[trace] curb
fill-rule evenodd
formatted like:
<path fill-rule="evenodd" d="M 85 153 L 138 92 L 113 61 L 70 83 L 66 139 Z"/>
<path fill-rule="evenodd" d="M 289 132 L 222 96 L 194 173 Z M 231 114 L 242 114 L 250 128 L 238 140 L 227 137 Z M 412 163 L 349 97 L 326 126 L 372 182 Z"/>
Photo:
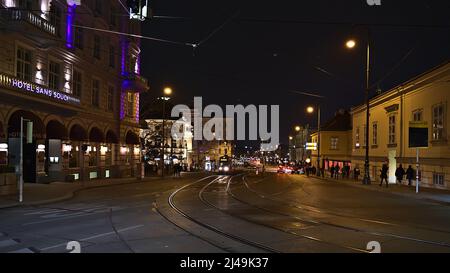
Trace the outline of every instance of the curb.
<path fill-rule="evenodd" d="M 421 196 L 407 194 L 396 192 L 380 191 L 382 190 L 375 189 L 368 187 L 364 187 L 362 186 L 344 182 L 343 184 L 352 187 L 360 188 L 372 191 L 380 192 L 399 196 L 421 200 L 439 204 L 441 205 L 450 206 L 450 201 L 442 201 L 427 197 L 419 197 Z M 314 176 L 310 176 L 310 178 L 312 178 L 324 181 L 339 183 L 339 181 L 338 180 L 334 180 L 330 178 L 325 178 Z"/>
<path fill-rule="evenodd" d="M 161 177 L 148 177 L 150 178 L 145 179 L 149 181 L 144 181 L 136 179 L 136 181 L 119 183 L 113 184 L 109 184 L 93 186 L 80 186 L 80 188 L 72 190 L 71 192 L 63 196 L 55 198 L 37 201 L 21 204 L 16 203 L 16 204 L 0 206 L 0 210 L 21 207 L 25 207 L 42 205 L 59 202 L 69 200 L 73 198 L 79 193 L 86 190 L 109 187 L 125 185 L 129 184 L 146 183 L 156 180 Z"/>

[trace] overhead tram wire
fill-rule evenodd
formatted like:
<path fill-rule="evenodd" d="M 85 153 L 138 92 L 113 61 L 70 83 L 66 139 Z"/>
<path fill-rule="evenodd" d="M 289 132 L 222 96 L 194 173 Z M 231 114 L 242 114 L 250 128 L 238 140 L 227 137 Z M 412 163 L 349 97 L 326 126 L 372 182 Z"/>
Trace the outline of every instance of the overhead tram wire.
<path fill-rule="evenodd" d="M 288 19 L 273 19 L 241 18 L 238 22 L 259 23 L 264 23 L 295 24 L 324 25 L 361 26 L 384 27 L 400 27 L 423 28 L 439 28 L 448 29 L 450 28 L 450 24 L 406 24 L 384 23 L 355 22 L 343 21 L 320 21 Z M 153 16 L 154 18 L 169 19 L 183 19 L 190 20 L 193 19 L 188 17 L 164 16 Z M 43 12 L 40 10 L 32 10 L 24 8 L 13 8 L 15 10 L 20 10 L 36 12 Z M 0 10 L 8 10 L 12 8 L 1 7 L 0 6 Z M 64 11 L 61 11 L 62 14 L 68 14 Z M 118 16 L 125 16 L 124 14 L 118 14 Z M 80 14 L 92 14 L 90 13 L 77 13 Z M 52 11 L 48 11 L 45 13 L 53 13 Z M 146 17 L 147 19 L 151 19 L 151 17 Z M 127 9 L 127 15 L 129 12 Z"/>
<path fill-rule="evenodd" d="M 129 16 L 130 14 L 129 9 L 125 6 L 121 0 L 118 0 L 118 1 L 127 13 Z"/>
<path fill-rule="evenodd" d="M 75 27 L 90 30 L 102 32 L 119 35 L 124 36 L 132 37 L 140 39 L 148 40 L 165 43 L 169 43 L 171 44 L 187 46 L 194 47 L 196 46 L 196 44 L 185 42 L 172 41 L 170 40 L 140 35 L 129 33 L 115 31 L 104 29 L 97 28 L 84 26 L 78 25 L 72 25 Z"/>

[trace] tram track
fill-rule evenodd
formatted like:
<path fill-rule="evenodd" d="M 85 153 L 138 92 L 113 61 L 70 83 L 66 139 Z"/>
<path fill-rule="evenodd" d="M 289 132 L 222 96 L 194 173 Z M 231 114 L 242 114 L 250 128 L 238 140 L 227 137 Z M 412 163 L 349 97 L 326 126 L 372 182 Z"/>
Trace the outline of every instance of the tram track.
<path fill-rule="evenodd" d="M 194 182 L 186 185 L 176 190 L 170 194 L 167 201 L 169 206 L 179 215 L 185 219 L 190 221 L 201 227 L 213 232 L 219 235 L 244 245 L 260 250 L 264 252 L 275 253 L 281 252 L 277 250 L 264 245 L 244 238 L 231 233 L 225 231 L 213 225 L 204 222 L 199 220 L 192 216 L 175 203 L 175 198 L 179 193 L 208 179 L 215 177 L 212 182 L 218 181 L 222 176 L 209 176 Z M 178 223 L 166 215 L 157 207 L 156 209 L 158 213 L 168 221 L 189 234 L 201 240 L 206 242 L 223 251 L 228 252 L 232 252 L 229 247 L 225 247 L 214 240 L 209 239 L 199 235 L 191 231 L 182 225 Z"/>
<path fill-rule="evenodd" d="M 345 245 L 328 242 L 315 237 L 303 235 L 291 230 L 287 230 L 263 223 L 259 221 L 255 221 L 247 218 L 230 213 L 223 209 L 213 204 L 204 197 L 205 191 L 206 193 L 207 188 L 214 184 L 217 181 L 212 181 L 202 188 L 199 194 L 199 198 L 206 204 L 211 207 L 221 211 L 233 217 L 255 224 L 263 226 L 279 231 L 293 235 L 302 238 L 316 242 L 331 245 L 353 251 L 364 253 L 368 253 L 368 251 L 363 249 L 347 246 Z M 234 199 L 242 204 L 253 207 L 260 210 L 264 210 L 254 206 L 246 202 L 244 202 L 238 199 L 230 192 L 230 188 L 227 186 L 227 193 Z M 289 215 L 283 214 L 276 212 L 265 210 L 264 211 L 281 215 L 289 217 L 306 222 L 306 220 L 296 217 Z M 311 222 L 309 223 L 317 224 L 317 222 Z M 230 177 L 230 183 L 233 177 Z"/>
<path fill-rule="evenodd" d="M 449 243 L 426 240 L 407 236 L 403 236 L 396 234 L 384 232 L 378 232 L 336 224 L 318 220 L 311 220 L 298 217 L 288 213 L 284 213 L 256 205 L 246 201 L 236 196 L 232 191 L 230 186 L 228 188 L 228 192 L 234 199 L 249 205 L 268 212 L 275 213 L 295 218 L 299 220 L 314 223 L 335 227 L 357 232 L 360 232 L 372 235 L 389 237 L 395 239 L 407 240 L 442 247 L 450 248 L 450 244 Z M 303 204 L 295 204 L 280 200 L 272 197 L 272 195 L 267 195 L 259 192 L 251 188 L 244 176 L 242 179 L 246 189 L 251 192 L 261 199 L 270 201 L 297 209 L 310 211 L 316 213 L 335 216 L 345 218 L 350 218 L 355 220 L 399 227 L 406 226 L 394 223 L 368 219 L 331 212 L 326 212 L 323 208 L 319 208 Z M 450 234 L 450 232 L 446 231 L 413 226 L 414 228 L 447 234 Z M 300 188 L 303 188 L 303 183 Z"/>

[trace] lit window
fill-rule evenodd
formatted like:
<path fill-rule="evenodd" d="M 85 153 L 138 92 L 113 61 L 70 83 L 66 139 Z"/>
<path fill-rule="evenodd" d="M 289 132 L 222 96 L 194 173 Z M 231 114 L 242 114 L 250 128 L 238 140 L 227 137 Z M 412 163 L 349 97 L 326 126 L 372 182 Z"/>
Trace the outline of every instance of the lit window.
<path fill-rule="evenodd" d="M 445 109 L 444 104 L 439 104 L 434 106 L 433 107 L 432 111 L 433 131 L 433 140 L 441 140 L 445 139 L 445 122 L 444 117 Z"/>
<path fill-rule="evenodd" d="M 49 64 L 49 84 L 48 84 L 50 89 L 59 89 L 60 87 L 60 72 L 61 74 L 60 64 L 55 62 L 50 61 Z"/>
<path fill-rule="evenodd" d="M 337 150 L 338 148 L 338 146 L 339 138 L 335 137 L 332 137 L 330 141 L 330 149 L 333 150 Z"/>
<path fill-rule="evenodd" d="M 390 117 L 389 115 L 389 144 L 396 144 L 396 117 L 395 115 L 391 115 Z"/>
<path fill-rule="evenodd" d="M 16 70 L 16 74 L 18 78 L 28 81 L 31 81 L 31 60 L 32 58 L 31 51 L 25 49 L 20 47 L 18 47 L 17 52 L 17 58 L 16 62 L 17 66 Z"/>

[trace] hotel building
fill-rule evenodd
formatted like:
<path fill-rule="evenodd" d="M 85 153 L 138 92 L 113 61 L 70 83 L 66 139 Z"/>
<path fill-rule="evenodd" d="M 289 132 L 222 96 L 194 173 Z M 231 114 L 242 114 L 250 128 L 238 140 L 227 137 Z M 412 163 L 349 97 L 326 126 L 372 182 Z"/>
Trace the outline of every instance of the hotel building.
<path fill-rule="evenodd" d="M 137 176 L 140 168 L 139 111 L 139 93 L 149 90 L 148 81 L 140 75 L 140 39 L 104 32 L 109 31 L 140 34 L 140 21 L 131 20 L 118 1 L 88 0 L 79 1 L 47 0 L 0 0 L 1 5 L 0 17 L 0 166 L 14 168 L 17 174 L 20 158 L 20 145 L 21 119 L 26 120 L 23 124 L 26 133 L 31 127 L 28 121 L 32 122 L 32 144 L 23 140 L 23 160 L 24 181 L 30 183 L 46 183 L 56 181 L 87 181 L 92 179 L 130 177 Z"/>

